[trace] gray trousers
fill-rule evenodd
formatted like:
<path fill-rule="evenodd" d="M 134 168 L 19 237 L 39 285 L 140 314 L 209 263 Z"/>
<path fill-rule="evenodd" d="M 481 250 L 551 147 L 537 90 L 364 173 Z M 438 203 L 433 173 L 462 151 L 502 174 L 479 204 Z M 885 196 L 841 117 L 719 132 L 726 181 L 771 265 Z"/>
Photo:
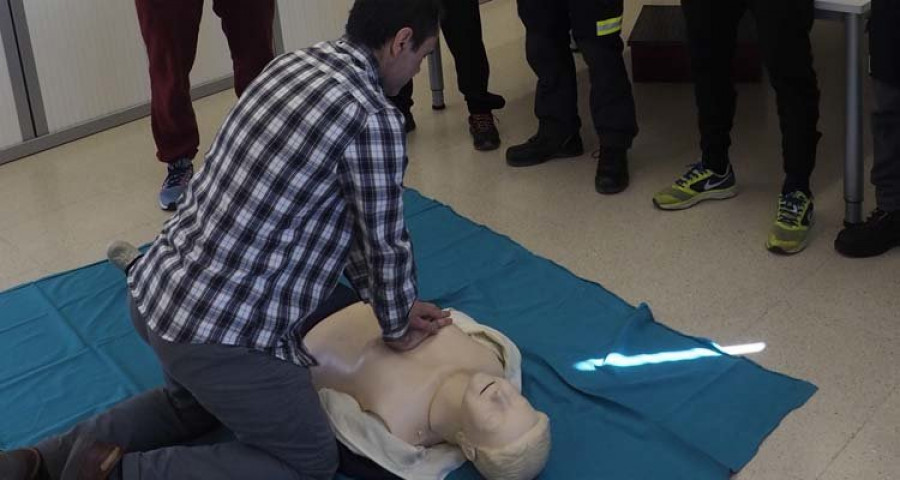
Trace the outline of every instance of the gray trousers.
<path fill-rule="evenodd" d="M 166 381 L 165 386 L 134 397 L 99 415 L 82 422 L 65 434 L 47 439 L 37 445 L 54 480 L 58 479 L 73 444 L 80 434 L 88 431 L 99 440 L 121 446 L 126 453 L 116 476 L 124 480 L 241 479 L 331 479 L 337 470 L 338 456 L 336 440 L 312 383 L 308 369 L 247 348 L 215 345 L 169 343 L 149 330 L 132 303 L 132 320 L 136 329 L 155 351 L 162 365 Z M 222 426 L 234 433 L 234 439 L 208 445 L 187 445 Z"/>
<path fill-rule="evenodd" d="M 876 203 L 879 208 L 888 212 L 900 210 L 900 86 L 874 79 L 876 108 L 873 114 L 874 160 L 871 179 L 876 189 Z"/>

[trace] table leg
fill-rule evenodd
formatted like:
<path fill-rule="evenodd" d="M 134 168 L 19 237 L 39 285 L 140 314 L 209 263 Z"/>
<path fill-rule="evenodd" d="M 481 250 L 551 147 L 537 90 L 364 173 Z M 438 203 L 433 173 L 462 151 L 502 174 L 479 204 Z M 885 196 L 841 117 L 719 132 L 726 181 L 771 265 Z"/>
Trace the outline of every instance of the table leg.
<path fill-rule="evenodd" d="M 863 124 L 863 91 L 862 86 L 863 72 L 863 64 L 861 56 L 861 40 L 863 32 L 863 15 L 848 13 L 845 16 L 845 32 L 847 72 L 846 83 L 846 135 L 844 175 L 845 224 L 862 223 L 864 177 Z"/>
<path fill-rule="evenodd" d="M 432 108 L 435 110 L 441 110 L 445 108 L 444 95 L 444 82 L 440 40 L 436 44 L 434 52 L 429 55 L 429 77 L 432 94 Z"/>

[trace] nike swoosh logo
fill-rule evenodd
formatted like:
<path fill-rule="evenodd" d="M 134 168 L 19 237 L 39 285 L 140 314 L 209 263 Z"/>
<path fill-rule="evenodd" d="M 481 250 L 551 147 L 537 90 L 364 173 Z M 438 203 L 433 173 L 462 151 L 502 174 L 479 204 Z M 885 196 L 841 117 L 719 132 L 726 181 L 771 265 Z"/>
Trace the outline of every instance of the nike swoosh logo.
<path fill-rule="evenodd" d="M 713 182 L 712 179 L 708 179 L 705 185 L 704 186 L 704 191 L 716 188 L 726 183 L 729 179 L 730 178 L 726 176 L 726 177 L 716 182 Z"/>

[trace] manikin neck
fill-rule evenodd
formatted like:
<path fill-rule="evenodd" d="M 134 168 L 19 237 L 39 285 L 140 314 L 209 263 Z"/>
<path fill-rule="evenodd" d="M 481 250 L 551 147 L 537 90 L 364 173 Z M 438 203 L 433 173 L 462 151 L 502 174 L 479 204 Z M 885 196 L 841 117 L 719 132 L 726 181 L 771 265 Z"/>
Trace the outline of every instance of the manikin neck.
<path fill-rule="evenodd" d="M 430 429 L 437 434 L 447 442 L 453 444 L 458 444 L 457 435 L 462 429 L 462 408 L 465 392 L 471 378 L 471 373 L 459 372 L 448 376 L 437 389 L 430 405 L 428 417 Z"/>

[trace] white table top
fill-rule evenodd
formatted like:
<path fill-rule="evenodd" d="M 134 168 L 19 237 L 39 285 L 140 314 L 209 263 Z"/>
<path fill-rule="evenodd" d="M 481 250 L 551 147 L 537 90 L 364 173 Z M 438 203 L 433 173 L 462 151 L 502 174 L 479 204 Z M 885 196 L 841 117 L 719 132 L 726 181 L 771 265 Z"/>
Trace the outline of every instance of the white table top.
<path fill-rule="evenodd" d="M 816 9 L 824 11 L 861 14 L 869 13 L 870 9 L 871 0 L 816 0 L 815 5 Z"/>

